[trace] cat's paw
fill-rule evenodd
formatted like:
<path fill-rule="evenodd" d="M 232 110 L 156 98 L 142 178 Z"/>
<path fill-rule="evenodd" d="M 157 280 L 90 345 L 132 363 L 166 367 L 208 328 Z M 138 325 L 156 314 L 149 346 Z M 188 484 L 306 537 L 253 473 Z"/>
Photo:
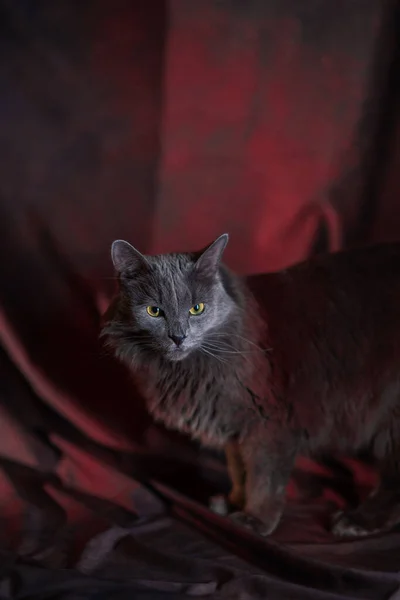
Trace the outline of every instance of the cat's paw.
<path fill-rule="evenodd" d="M 222 516 L 226 516 L 233 512 L 235 512 L 242 509 L 245 503 L 243 494 L 234 490 L 227 496 L 223 495 L 223 494 L 212 496 L 209 500 L 208 504 L 211 511 Z"/>
<path fill-rule="evenodd" d="M 269 535 L 275 528 L 276 524 L 268 525 L 259 519 L 245 512 L 240 511 L 231 514 L 230 517 L 232 520 L 244 527 L 264 537 Z"/>
<path fill-rule="evenodd" d="M 367 527 L 360 524 L 353 520 L 350 514 L 339 511 L 333 517 L 331 531 L 335 536 L 345 538 L 352 538 L 363 537 L 379 533 L 382 529 L 371 527 Z"/>
<path fill-rule="evenodd" d="M 245 494 L 243 489 L 239 488 L 233 488 L 229 494 L 228 498 L 229 504 L 233 512 L 234 511 L 240 511 L 244 508 L 245 504 Z"/>
<path fill-rule="evenodd" d="M 221 494 L 222 495 L 218 495 L 212 496 L 209 500 L 209 506 L 210 510 L 216 514 L 223 516 L 227 516 L 230 512 L 230 508 L 229 501 L 227 497 Z"/>

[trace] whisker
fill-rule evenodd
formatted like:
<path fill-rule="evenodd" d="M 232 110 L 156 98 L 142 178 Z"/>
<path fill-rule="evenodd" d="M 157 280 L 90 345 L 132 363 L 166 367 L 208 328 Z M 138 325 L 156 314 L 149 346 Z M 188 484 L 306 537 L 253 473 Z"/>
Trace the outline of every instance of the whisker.
<path fill-rule="evenodd" d="M 230 333 L 227 335 L 236 337 L 248 343 L 253 346 L 258 350 L 263 352 L 267 351 L 271 351 L 274 349 L 272 348 L 263 348 L 258 345 L 247 338 L 238 334 L 232 333 Z M 214 336 L 219 338 L 228 336 L 224 333 L 220 333 L 216 332 L 217 333 L 213 333 L 210 337 Z"/>
<path fill-rule="evenodd" d="M 204 345 L 200 346 L 200 350 L 204 353 L 212 357 L 220 362 L 224 364 L 226 364 L 227 361 L 226 361 L 220 357 L 217 356 L 210 351 L 204 348 L 203 346 Z"/>
<path fill-rule="evenodd" d="M 242 355 L 249 354 L 257 354 L 253 351 L 247 352 L 234 349 L 230 349 L 226 347 L 220 346 L 206 342 L 202 344 L 212 350 L 220 351 L 226 354 L 238 354 Z"/>
<path fill-rule="evenodd" d="M 128 330 L 123 326 L 118 326 L 106 325 L 104 328 L 106 334 L 114 334 L 112 333 L 122 334 L 133 339 L 152 339 L 153 335 L 152 337 L 150 334 L 134 332 Z"/>
<path fill-rule="evenodd" d="M 243 358 L 249 362 L 251 362 L 249 358 L 246 354 L 239 351 L 231 351 L 211 346 L 207 346 L 208 351 L 210 349 L 217 353 L 218 356 L 223 355 L 230 356 L 234 355 L 238 355 L 243 356 Z"/>
<path fill-rule="evenodd" d="M 228 343 L 229 342 L 222 342 L 219 340 L 215 340 L 209 337 L 206 339 L 206 343 L 212 345 L 216 348 L 218 348 L 221 350 L 236 352 L 240 352 L 256 354 L 258 352 L 255 350 L 243 350 L 243 351 L 233 345 Z"/>
<path fill-rule="evenodd" d="M 230 331 L 229 335 L 241 339 L 254 346 L 258 349 L 261 349 L 259 345 L 253 342 L 247 338 L 238 334 L 231 332 Z M 227 334 L 218 333 L 214 334 L 215 335 L 218 337 L 224 336 Z"/>
<path fill-rule="evenodd" d="M 235 354 L 248 355 L 257 354 L 257 352 L 253 350 L 246 351 L 246 350 L 242 351 L 242 350 L 235 349 L 234 346 L 228 345 L 215 344 L 215 342 L 211 340 L 211 341 L 204 342 L 209 346 L 216 350 L 219 350 L 228 354 Z M 259 350 L 262 351 L 262 349 Z"/>

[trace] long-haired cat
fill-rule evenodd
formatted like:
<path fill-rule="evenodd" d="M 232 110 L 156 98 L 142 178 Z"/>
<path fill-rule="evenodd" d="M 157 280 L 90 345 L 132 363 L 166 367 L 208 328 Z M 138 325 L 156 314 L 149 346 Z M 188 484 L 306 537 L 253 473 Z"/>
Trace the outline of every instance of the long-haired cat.
<path fill-rule="evenodd" d="M 400 520 L 400 244 L 389 244 L 317 257 L 283 271 L 244 278 L 236 276 L 220 262 L 228 239 L 226 233 L 201 252 L 144 256 L 127 242 L 118 239 L 112 246 L 112 260 L 119 277 L 119 292 L 110 309 L 103 332 L 116 354 L 135 374 L 145 396 L 151 413 L 168 427 L 186 432 L 208 446 L 227 449 L 228 466 L 233 480 L 231 503 L 239 509 L 234 518 L 266 536 L 277 526 L 283 509 L 286 488 L 297 453 L 313 455 L 335 451 L 353 453 L 367 448 L 375 458 L 381 477 L 380 485 L 368 499 L 352 512 L 337 515 L 333 521 L 333 531 L 340 535 L 361 535 L 390 527 Z"/>

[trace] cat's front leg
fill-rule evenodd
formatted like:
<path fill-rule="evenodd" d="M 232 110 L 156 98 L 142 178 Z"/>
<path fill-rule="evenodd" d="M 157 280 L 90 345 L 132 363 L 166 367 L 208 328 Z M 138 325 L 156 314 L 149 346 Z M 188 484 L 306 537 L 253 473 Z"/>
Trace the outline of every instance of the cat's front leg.
<path fill-rule="evenodd" d="M 245 504 L 245 483 L 246 479 L 245 468 L 241 452 L 239 443 L 237 439 L 232 439 L 226 444 L 225 451 L 228 471 L 231 481 L 232 486 L 228 497 L 230 505 L 238 509 L 243 509 Z"/>
<path fill-rule="evenodd" d="M 234 520 L 262 535 L 266 536 L 273 532 L 279 523 L 283 511 L 286 494 L 286 487 L 292 471 L 299 445 L 299 438 L 292 432 L 276 426 L 262 425 L 242 442 L 242 453 L 244 461 L 246 474 L 246 501 L 244 511 L 231 515 Z"/>
<path fill-rule="evenodd" d="M 243 510 L 245 503 L 245 468 L 239 443 L 236 438 L 232 438 L 225 446 L 225 452 L 228 472 L 231 482 L 231 489 L 228 497 L 221 495 L 213 496 L 210 500 L 210 508 L 215 512 L 222 515 L 226 515 L 233 510 Z"/>

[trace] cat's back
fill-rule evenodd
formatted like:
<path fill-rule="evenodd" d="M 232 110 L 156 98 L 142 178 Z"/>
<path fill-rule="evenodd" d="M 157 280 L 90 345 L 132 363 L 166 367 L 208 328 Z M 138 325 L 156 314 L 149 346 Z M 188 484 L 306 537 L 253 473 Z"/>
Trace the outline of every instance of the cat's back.
<path fill-rule="evenodd" d="M 248 277 L 247 281 L 267 322 L 269 355 L 276 385 L 284 398 L 289 398 L 296 410 L 299 422 L 313 435 L 316 444 L 336 444 L 341 439 L 344 445 L 349 440 L 361 447 L 377 424 L 387 417 L 398 403 L 398 375 L 400 368 L 400 244 L 393 243 L 346 251 L 317 257 L 279 272 Z"/>
<path fill-rule="evenodd" d="M 289 310 L 291 306 L 297 310 L 305 310 L 307 306 L 321 307 L 327 303 L 337 302 L 350 305 L 361 300 L 364 308 L 381 306 L 383 302 L 395 298 L 400 292 L 400 243 L 386 243 L 316 256 L 306 261 L 294 265 L 281 271 L 248 276 L 246 282 L 262 307 L 273 309 L 274 306 Z"/>

